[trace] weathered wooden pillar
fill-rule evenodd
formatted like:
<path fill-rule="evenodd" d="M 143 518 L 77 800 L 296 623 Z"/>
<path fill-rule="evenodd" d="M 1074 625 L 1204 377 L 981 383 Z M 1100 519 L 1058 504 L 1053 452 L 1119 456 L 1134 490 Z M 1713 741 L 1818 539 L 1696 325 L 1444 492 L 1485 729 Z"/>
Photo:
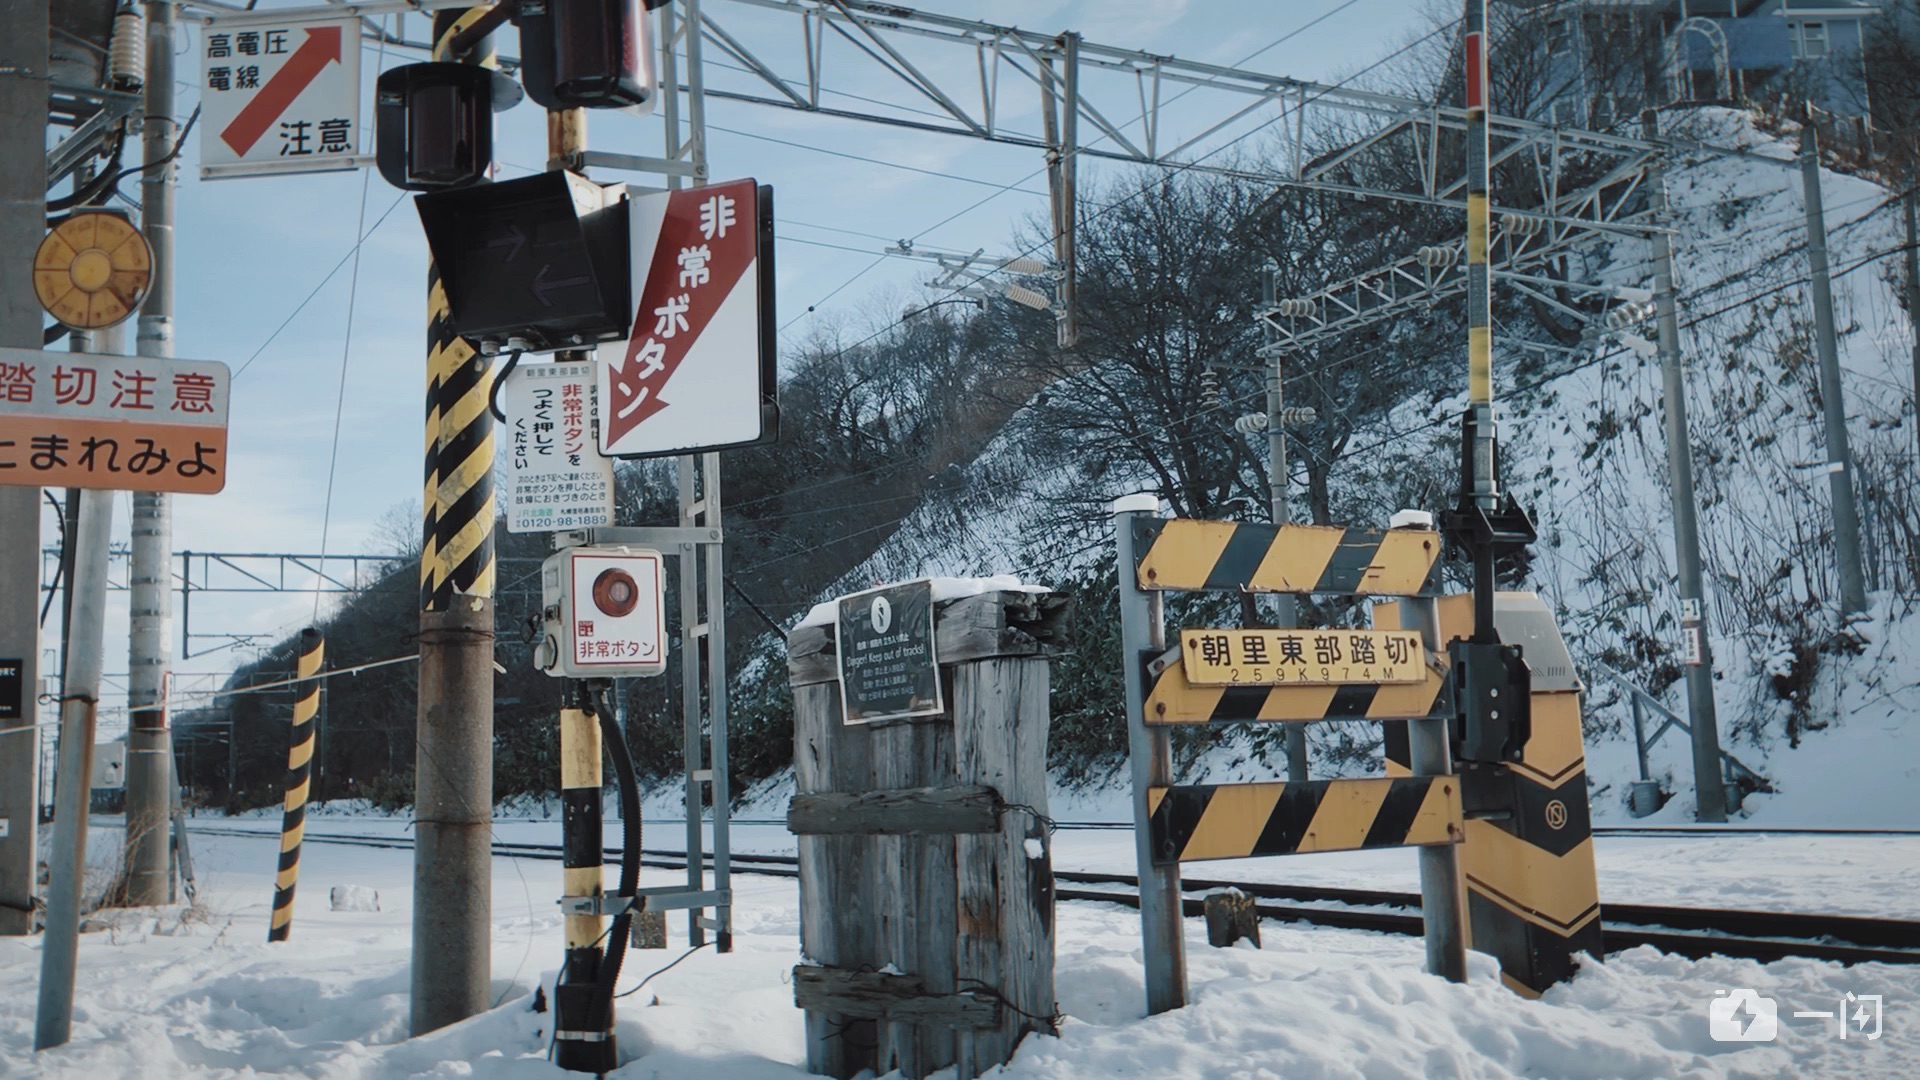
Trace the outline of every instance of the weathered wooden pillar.
<path fill-rule="evenodd" d="M 966 1080 L 1008 1060 L 1026 1032 L 1051 1029 L 1055 1013 L 1053 887 L 1046 802 L 1049 656 L 1069 612 L 1062 597 L 995 591 L 936 605 L 935 640 L 946 713 L 907 720 L 849 724 L 843 719 L 834 625 L 802 626 L 789 637 L 789 670 L 794 689 L 796 796 L 788 812 L 799 855 L 803 963 L 794 970 L 796 1002 L 807 1012 L 808 1066 L 814 1072 L 848 1079 L 865 1068 L 919 1078 L 951 1065 Z"/>

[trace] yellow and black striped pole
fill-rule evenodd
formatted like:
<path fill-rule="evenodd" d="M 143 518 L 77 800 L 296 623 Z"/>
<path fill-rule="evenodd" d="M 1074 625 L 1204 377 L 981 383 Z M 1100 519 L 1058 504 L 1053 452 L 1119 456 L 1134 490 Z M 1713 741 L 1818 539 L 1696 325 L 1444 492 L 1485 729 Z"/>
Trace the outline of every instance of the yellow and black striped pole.
<path fill-rule="evenodd" d="M 415 773 L 415 842 L 410 1033 L 418 1036 L 478 1014 L 490 1005 L 494 587 L 493 425 L 488 403 L 491 375 L 489 361 L 453 331 L 448 300 L 438 271 L 430 265 L 421 599 L 420 666 Z M 492 6 L 478 6 L 434 15 L 435 60 L 491 65 L 493 52 L 485 36 L 456 52 L 454 38 L 491 15 Z"/>
<path fill-rule="evenodd" d="M 493 420 L 488 407 L 492 365 L 453 330 L 449 304 L 437 265 L 430 260 L 428 270 L 428 358 L 423 499 L 422 610 L 447 610 L 456 592 L 492 598 L 494 588 Z M 452 56 L 453 39 L 492 10 L 490 5 L 435 13 L 435 61 L 455 60 L 491 66 L 495 58 L 489 41 L 464 56 Z"/>
<path fill-rule="evenodd" d="M 321 683 L 316 677 L 324 662 L 324 635 L 316 628 L 305 628 L 300 635 L 296 672 L 297 680 L 290 732 L 288 767 L 285 783 L 282 836 L 268 941 L 287 941 L 290 931 L 301 844 L 304 832 L 304 815 L 309 793 Z"/>
<path fill-rule="evenodd" d="M 568 679 L 560 720 L 563 891 L 568 898 L 600 897 L 603 884 L 602 746 L 600 724 L 581 698 L 588 691 L 582 683 Z M 599 914 L 570 914 L 565 917 L 565 962 L 555 993 L 555 1065 L 577 1072 L 606 1073 L 618 1065 L 611 1007 L 599 1008 L 603 960 L 602 939 L 606 932 L 606 917 Z"/>
<path fill-rule="evenodd" d="M 1467 494 L 1481 508 L 1490 513 L 1499 506 L 1493 401 L 1491 334 L 1489 110 L 1487 0 L 1466 0 L 1464 19 L 1464 87 L 1467 116 L 1466 147 L 1467 236 L 1466 241 L 1470 444 L 1467 450 L 1471 472 Z"/>

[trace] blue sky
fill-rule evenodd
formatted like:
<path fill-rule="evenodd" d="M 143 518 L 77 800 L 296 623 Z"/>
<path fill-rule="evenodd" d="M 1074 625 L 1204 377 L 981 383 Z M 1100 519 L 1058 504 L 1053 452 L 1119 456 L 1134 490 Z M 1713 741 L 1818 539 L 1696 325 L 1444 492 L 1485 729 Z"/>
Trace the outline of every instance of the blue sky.
<path fill-rule="evenodd" d="M 319 551 L 324 519 L 330 553 L 382 551 L 376 524 L 391 509 L 419 497 L 426 250 L 413 208 L 378 177 L 352 173 L 210 181 L 197 178 L 198 130 L 187 147 L 179 198 L 176 348 L 180 357 L 223 360 L 235 369 L 229 483 L 223 495 L 175 500 L 174 548 L 208 551 Z M 1045 210 L 1043 162 L 1038 151 L 711 99 L 709 156 L 715 180 L 749 175 L 776 186 L 779 216 L 778 307 L 786 346 L 817 332 L 863 333 L 893 318 L 928 276 L 925 263 L 891 259 L 861 274 L 893 238 L 917 237 L 924 247 L 1007 252 L 1013 231 Z M 1334 81 L 1392 51 L 1432 24 L 1423 0 L 918 0 L 923 10 L 1052 32 L 1076 28 L 1090 41 L 1229 65 L 1295 31 L 1299 33 L 1246 64 L 1257 71 Z M 296 630 L 314 610 L 311 596 L 196 597 L 194 632 Z M 769 59 L 800 56 L 789 18 L 733 0 L 706 0 L 708 14 Z M 834 38 L 826 67 L 827 102 L 857 108 L 856 95 L 925 107 Z M 544 162 L 544 116 L 530 102 L 499 116 L 495 145 L 503 179 L 524 175 Z M 589 136 L 594 148 L 654 155 L 662 144 L 660 119 L 595 113 Z M 911 58 L 938 79 L 976 86 L 970 52 L 931 45 Z M 999 122 L 1010 129 L 1038 131 L 1038 93 L 1004 81 Z M 198 24 L 182 30 L 180 106 L 183 120 L 198 99 Z M 1161 144 L 1194 133 L 1204 94 L 1171 111 Z M 362 79 L 370 85 L 375 70 L 422 58 L 366 41 Z M 120 602 L 108 627 L 109 671 L 124 671 L 125 604 Z M 324 507 L 344 356 L 344 400 L 331 511 Z M 1118 177 L 1124 166 L 1083 159 L 1082 184 Z M 361 220 L 370 229 L 354 280 L 352 262 L 321 284 L 352 250 Z M 186 671 L 224 670 L 242 657 L 228 652 L 187 662 Z M 742 75 L 714 67 L 709 85 L 741 85 Z M 405 36 L 426 38 L 425 18 L 409 16 Z M 1272 118 L 1260 112 L 1215 142 Z M 115 532 L 125 538 L 127 501 L 123 498 Z M 833 153 L 876 159 L 906 168 L 860 162 Z M 649 181 L 602 171 L 596 179 Z"/>

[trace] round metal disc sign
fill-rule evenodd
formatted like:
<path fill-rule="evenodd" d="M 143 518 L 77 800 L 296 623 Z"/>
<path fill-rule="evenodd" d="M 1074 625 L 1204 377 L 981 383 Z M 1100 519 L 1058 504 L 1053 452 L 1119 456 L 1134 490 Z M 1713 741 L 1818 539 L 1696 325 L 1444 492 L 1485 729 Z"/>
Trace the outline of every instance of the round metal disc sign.
<path fill-rule="evenodd" d="M 152 252 L 141 232 L 120 214 L 104 211 L 78 211 L 52 230 L 35 251 L 33 279 L 37 296 L 44 309 L 61 323 L 73 329 L 88 330 L 113 326 L 132 316 L 148 291 L 152 275 Z"/>

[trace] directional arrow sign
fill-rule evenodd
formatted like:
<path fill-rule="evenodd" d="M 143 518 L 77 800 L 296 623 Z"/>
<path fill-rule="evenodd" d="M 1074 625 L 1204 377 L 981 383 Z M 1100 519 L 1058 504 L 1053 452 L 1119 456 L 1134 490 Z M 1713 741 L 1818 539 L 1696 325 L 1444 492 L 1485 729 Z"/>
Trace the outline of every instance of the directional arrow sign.
<path fill-rule="evenodd" d="M 350 168 L 358 166 L 360 112 L 359 91 L 360 24 L 356 21 L 276 22 L 255 12 L 215 19 L 201 36 L 203 122 L 202 176 L 212 178 Z"/>
<path fill-rule="evenodd" d="M 751 444 L 771 437 L 768 393 L 771 381 L 771 199 L 753 180 L 740 180 L 631 199 L 629 221 L 635 299 L 628 341 L 603 344 L 598 352 L 602 450 L 611 456 L 647 456 Z"/>

